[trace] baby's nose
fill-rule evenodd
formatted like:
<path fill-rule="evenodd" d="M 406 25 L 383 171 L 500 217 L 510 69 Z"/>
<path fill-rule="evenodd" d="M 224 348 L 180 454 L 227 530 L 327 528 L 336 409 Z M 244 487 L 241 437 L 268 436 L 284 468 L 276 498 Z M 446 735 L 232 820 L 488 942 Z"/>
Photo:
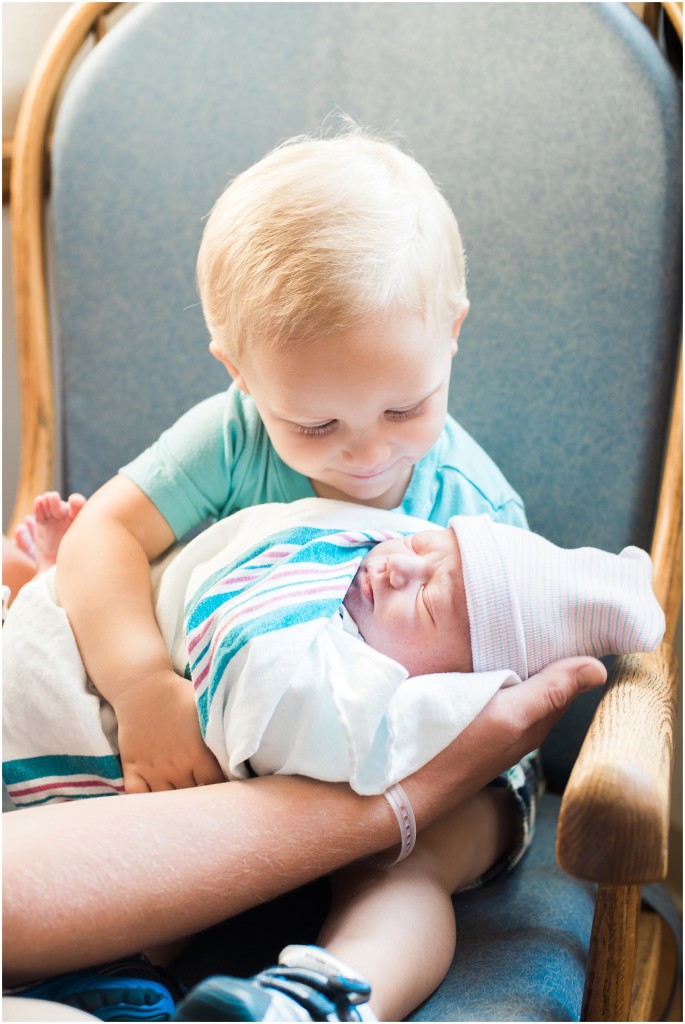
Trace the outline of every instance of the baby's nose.
<path fill-rule="evenodd" d="M 387 557 L 387 571 L 390 584 L 393 589 L 400 589 L 413 581 L 423 581 L 427 580 L 428 570 L 426 560 L 416 554 L 404 553 L 396 553 Z"/>

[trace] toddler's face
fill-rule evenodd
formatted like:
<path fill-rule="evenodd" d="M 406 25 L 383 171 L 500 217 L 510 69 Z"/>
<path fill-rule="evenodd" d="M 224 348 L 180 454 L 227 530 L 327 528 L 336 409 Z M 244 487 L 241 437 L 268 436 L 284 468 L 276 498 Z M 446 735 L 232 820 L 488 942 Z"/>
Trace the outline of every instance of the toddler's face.
<path fill-rule="evenodd" d="M 369 645 L 402 664 L 411 675 L 453 671 L 472 672 L 469 625 L 459 546 L 453 529 L 426 531 L 405 537 L 379 543 L 365 557 L 345 597 L 344 604 L 364 639 Z"/>
<path fill-rule="evenodd" d="M 453 331 L 426 324 L 420 316 L 400 310 L 349 329 L 336 331 L 318 342 L 288 345 L 274 352 L 257 342 L 243 354 L 239 368 L 224 361 L 240 387 L 252 396 L 276 451 L 287 465 L 310 479 L 317 496 L 356 502 L 382 508 L 396 508 L 403 498 L 414 464 L 425 455 L 440 435 L 445 422 L 451 361 L 456 349 L 457 325 Z"/>

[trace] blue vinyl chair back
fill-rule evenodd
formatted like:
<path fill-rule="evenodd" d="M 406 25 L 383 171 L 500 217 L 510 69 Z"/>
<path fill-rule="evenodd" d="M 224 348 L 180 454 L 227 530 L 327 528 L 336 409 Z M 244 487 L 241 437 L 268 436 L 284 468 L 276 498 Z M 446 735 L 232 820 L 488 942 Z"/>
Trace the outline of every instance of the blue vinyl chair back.
<path fill-rule="evenodd" d="M 459 219 L 468 255 L 471 310 L 455 366 L 450 410 L 492 455 L 526 500 L 531 526 L 563 545 L 650 543 L 659 448 L 664 432 L 679 317 L 679 91 L 654 42 L 623 4 L 144 4 L 123 19 L 80 68 L 60 114 L 54 145 L 54 209 L 65 421 L 65 486 L 91 492 L 194 402 L 225 385 L 225 373 L 206 353 L 207 338 L 194 283 L 194 264 L 205 215 L 230 178 L 285 137 L 316 130 L 332 110 L 341 109 L 362 124 L 396 132 L 441 184 Z"/>
<path fill-rule="evenodd" d="M 450 410 L 490 453 L 525 499 L 531 526 L 562 545 L 592 544 L 618 550 L 629 542 L 649 546 L 677 347 L 680 310 L 681 181 L 680 89 L 647 31 L 623 4 L 165 3 L 140 5 L 122 19 L 79 67 L 65 93 L 54 136 L 52 219 L 62 414 L 63 488 L 90 493 L 196 401 L 226 386 L 225 373 L 207 353 L 208 339 L 194 285 L 194 265 L 205 216 L 229 180 L 286 137 L 318 130 L 331 112 L 343 112 L 361 124 L 396 136 L 438 180 L 459 219 L 468 256 L 471 313 L 462 333 L 450 397 Z M 539 1004 L 508 1019 L 572 1019 L 579 1005 L 591 909 L 588 887 L 577 886 L 581 922 L 558 955 L 576 972 L 562 1004 L 544 993 L 564 965 L 550 956 L 554 920 L 540 945 Z M 476 933 L 470 964 L 423 1009 L 423 1019 L 504 1019 L 490 988 L 490 1011 L 472 996 L 483 955 Z M 562 784 L 588 716 L 581 707 L 553 737 L 547 757 L 551 777 Z M 507 884 L 540 928 L 542 911 L 524 894 L 525 876 L 519 873 Z M 491 946 L 495 961 L 520 950 Z M 489 919 L 481 902 L 469 926 Z M 544 869 L 532 887 L 543 892 Z M 504 899 L 491 889 L 482 900 Z"/>

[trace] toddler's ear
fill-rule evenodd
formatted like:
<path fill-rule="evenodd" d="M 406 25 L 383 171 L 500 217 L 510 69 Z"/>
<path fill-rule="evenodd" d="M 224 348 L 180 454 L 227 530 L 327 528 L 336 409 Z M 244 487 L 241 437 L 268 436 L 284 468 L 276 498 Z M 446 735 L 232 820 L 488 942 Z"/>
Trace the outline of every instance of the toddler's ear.
<path fill-rule="evenodd" d="M 461 328 L 469 312 L 470 304 L 467 300 L 464 310 L 455 321 L 452 328 L 451 339 L 452 356 L 456 356 L 458 349 L 458 339 Z"/>
<path fill-rule="evenodd" d="M 209 344 L 209 349 L 211 353 L 226 369 L 239 389 L 249 395 L 249 391 L 242 375 L 236 366 L 229 359 L 225 354 L 216 341 L 211 340 Z"/>

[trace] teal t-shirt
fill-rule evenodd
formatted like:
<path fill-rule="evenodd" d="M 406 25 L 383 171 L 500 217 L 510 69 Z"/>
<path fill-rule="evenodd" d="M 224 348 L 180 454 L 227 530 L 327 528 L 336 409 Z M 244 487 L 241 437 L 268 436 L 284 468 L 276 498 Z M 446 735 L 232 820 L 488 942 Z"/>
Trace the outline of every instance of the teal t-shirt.
<path fill-rule="evenodd" d="M 269 502 L 288 502 L 316 495 L 309 480 L 286 465 L 275 452 L 252 399 L 232 384 L 227 391 L 213 396 L 193 407 L 140 456 L 119 471 L 140 487 L 167 520 L 178 540 L 207 519 L 221 519 L 241 509 Z M 527 527 L 523 502 L 488 455 L 450 416 L 443 431 L 431 450 L 416 464 L 399 511 L 445 526 L 453 514 L 488 514 L 497 521 Z"/>

